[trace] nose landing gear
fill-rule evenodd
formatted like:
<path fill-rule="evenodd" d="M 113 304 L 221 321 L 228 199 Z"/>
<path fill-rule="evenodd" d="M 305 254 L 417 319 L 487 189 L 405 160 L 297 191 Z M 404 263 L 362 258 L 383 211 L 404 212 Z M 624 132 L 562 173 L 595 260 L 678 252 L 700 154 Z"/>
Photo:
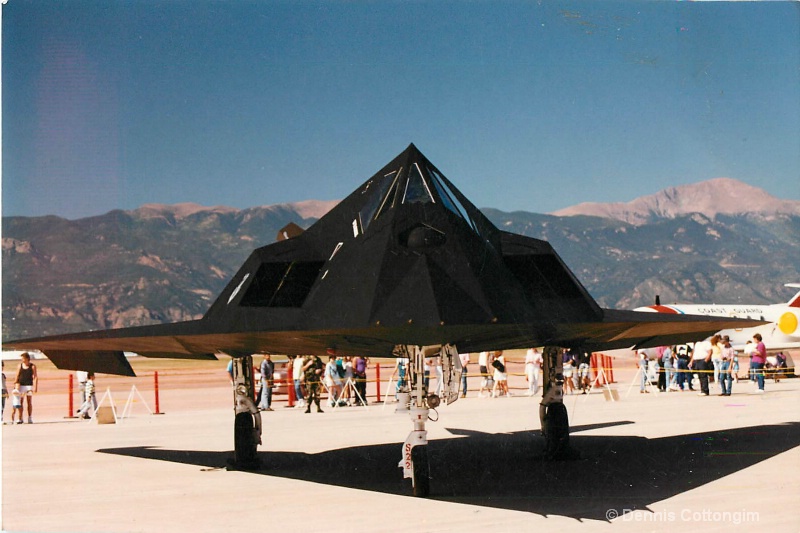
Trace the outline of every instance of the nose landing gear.
<path fill-rule="evenodd" d="M 398 397 L 403 401 L 408 401 L 408 405 L 401 405 L 398 410 L 408 409 L 414 427 L 405 441 L 402 450 L 402 458 L 398 466 L 403 468 L 404 478 L 411 478 L 414 496 L 427 497 L 430 492 L 430 469 L 428 456 L 427 435 L 425 425 L 429 418 L 430 410 L 436 408 L 442 400 L 448 404 L 458 400 L 458 381 L 456 377 L 461 373 L 461 366 L 456 347 L 449 345 L 442 346 L 397 346 L 395 352 L 409 358 L 409 379 Z M 428 394 L 424 378 L 424 359 L 435 355 L 441 358 L 444 385 L 442 398 L 434 394 Z"/>

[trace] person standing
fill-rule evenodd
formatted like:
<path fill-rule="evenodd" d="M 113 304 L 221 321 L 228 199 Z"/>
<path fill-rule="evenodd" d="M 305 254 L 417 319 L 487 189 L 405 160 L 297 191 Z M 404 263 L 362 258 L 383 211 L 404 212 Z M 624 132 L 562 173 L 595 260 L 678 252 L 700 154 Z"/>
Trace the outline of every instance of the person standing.
<path fill-rule="evenodd" d="M 303 357 L 298 355 L 294 357 L 293 361 L 292 372 L 293 382 L 295 395 L 297 402 L 297 407 L 304 407 L 305 402 L 302 390 L 303 368 L 303 364 L 304 360 Z"/>
<path fill-rule="evenodd" d="M 711 362 L 713 366 L 713 370 L 714 382 L 720 387 L 720 375 L 722 360 L 722 351 L 723 345 L 721 336 L 717 334 L 713 336 L 711 340 L 712 350 Z"/>
<path fill-rule="evenodd" d="M 500 388 L 500 395 L 511 396 L 508 386 L 507 381 L 508 374 L 507 373 L 506 361 L 502 351 L 496 351 L 494 354 L 494 358 L 491 365 L 494 367 L 494 378 L 495 382 L 492 391 L 492 397 L 498 397 L 497 389 Z"/>
<path fill-rule="evenodd" d="M 674 380 L 675 374 L 673 370 L 674 366 L 673 361 L 673 350 L 671 346 L 666 346 L 662 355 L 665 378 L 665 385 L 667 393 L 674 390 Z"/>
<path fill-rule="evenodd" d="M 397 374 L 396 390 L 395 395 L 395 399 L 399 401 L 398 397 L 398 393 L 405 389 L 406 383 L 406 374 L 410 359 L 402 354 L 397 354 L 402 356 L 396 357 L 396 363 L 391 376 L 390 381 L 394 378 L 395 374 Z"/>
<path fill-rule="evenodd" d="M 676 349 L 677 359 L 677 368 L 676 381 L 677 389 L 681 391 L 687 390 L 694 390 L 692 386 L 692 376 L 689 370 L 689 366 L 690 358 L 688 345 L 679 345 Z"/>
<path fill-rule="evenodd" d="M 668 384 L 666 379 L 665 368 L 663 357 L 666 347 L 664 346 L 660 346 L 656 349 L 657 359 L 657 363 L 658 381 L 657 379 L 658 388 L 657 386 L 659 392 L 666 392 Z"/>
<path fill-rule="evenodd" d="M 32 411 L 32 395 L 38 392 L 38 378 L 36 366 L 31 360 L 29 353 L 24 352 L 21 357 L 22 360 L 18 369 L 15 381 L 15 387 L 26 400 L 23 404 L 23 412 L 24 410 L 24 404 L 27 403 L 28 419 L 29 424 L 33 424 Z"/>
<path fill-rule="evenodd" d="M 76 378 L 78 382 L 79 386 L 79 404 L 83 406 L 83 402 L 86 400 L 86 395 L 85 391 L 86 383 L 88 379 L 88 371 L 78 370 L 76 373 Z"/>
<path fill-rule="evenodd" d="M 528 382 L 528 391 L 525 395 L 532 396 L 538 392 L 539 384 L 539 378 L 541 366 L 543 362 L 542 356 L 538 349 L 534 348 L 527 349 L 525 364 L 525 368 L 526 378 Z"/>
<path fill-rule="evenodd" d="M 335 355 L 329 355 L 329 360 L 324 370 L 324 382 L 329 392 L 329 398 L 328 405 L 334 407 L 340 398 L 340 396 L 342 389 L 342 379 L 340 376 Z"/>
<path fill-rule="evenodd" d="M 733 364 L 735 356 L 735 350 L 731 345 L 729 337 L 727 335 L 723 337 L 722 342 L 723 347 L 721 351 L 720 378 L 721 396 L 730 396 L 732 391 L 733 377 Z"/>
<path fill-rule="evenodd" d="M 11 393 L 12 405 L 12 411 L 11 424 L 23 424 L 22 415 L 22 404 L 20 391 L 15 387 Z"/>
<path fill-rule="evenodd" d="M 468 366 L 470 362 L 470 353 L 460 353 L 459 357 L 462 369 L 461 374 L 462 395 L 461 396 L 462 398 L 466 397 L 467 393 L 468 386 L 467 382 L 468 370 Z"/>
<path fill-rule="evenodd" d="M 764 393 L 765 382 L 764 371 L 763 371 L 767 356 L 767 352 L 760 333 L 756 333 L 753 337 L 756 345 L 751 356 L 751 367 L 755 375 L 758 388 L 756 392 L 759 393 Z"/>
<path fill-rule="evenodd" d="M 274 382 L 274 364 L 269 353 L 265 353 L 260 367 L 261 379 L 261 399 L 259 405 L 259 411 L 274 411 L 271 407 L 272 395 L 272 389 Z"/>
<path fill-rule="evenodd" d="M 711 361 L 712 353 L 712 340 L 699 341 L 695 344 L 691 364 L 692 370 L 698 373 L 698 377 L 701 391 L 698 395 L 703 396 L 709 396 L 709 373 L 713 368 Z"/>
<path fill-rule="evenodd" d="M 437 381 L 435 392 L 436 395 L 441 397 L 444 392 L 444 386 L 443 369 L 440 355 L 433 358 L 433 363 L 434 371 L 436 375 Z"/>
<path fill-rule="evenodd" d="M 577 355 L 578 365 L 577 375 L 578 381 L 578 386 L 581 390 L 583 394 L 587 394 L 590 388 L 591 382 L 589 375 L 591 362 L 591 354 L 584 350 L 580 350 Z"/>
<path fill-rule="evenodd" d="M 88 414 L 90 406 L 93 410 L 94 414 L 97 409 L 97 404 L 94 380 L 95 376 L 94 373 L 88 372 L 86 382 L 85 380 L 84 395 L 85 399 L 77 413 L 81 419 L 91 418 Z"/>
<path fill-rule="evenodd" d="M 316 404 L 317 412 L 322 413 L 323 411 L 320 406 L 320 393 L 321 383 L 320 383 L 325 366 L 321 359 L 316 355 L 309 355 L 303 365 L 304 377 L 308 395 L 305 413 L 310 413 L 312 402 Z"/>
<path fill-rule="evenodd" d="M 357 394 L 357 405 L 367 405 L 368 401 L 367 398 L 367 371 L 368 361 L 366 357 L 362 356 L 357 356 L 355 362 L 354 368 L 355 382 L 355 386 Z"/>
<path fill-rule="evenodd" d="M 648 358 L 647 352 L 643 349 L 638 350 L 639 363 L 638 363 L 640 375 L 640 393 L 649 393 L 646 387 L 647 385 L 648 378 L 647 374 Z"/>
<path fill-rule="evenodd" d="M 493 356 L 489 351 L 479 352 L 479 370 L 482 378 L 480 387 L 478 397 L 483 397 L 483 391 L 487 390 L 487 396 L 491 397 L 494 384 L 494 381 L 492 375 L 489 371 L 489 367 L 492 363 Z"/>
<path fill-rule="evenodd" d="M 342 393 L 343 399 L 348 407 L 353 404 L 353 400 L 352 396 L 355 389 L 355 383 L 354 379 L 355 375 L 353 362 L 351 356 L 344 356 L 342 366 L 344 370 L 343 383 L 344 383 Z"/>

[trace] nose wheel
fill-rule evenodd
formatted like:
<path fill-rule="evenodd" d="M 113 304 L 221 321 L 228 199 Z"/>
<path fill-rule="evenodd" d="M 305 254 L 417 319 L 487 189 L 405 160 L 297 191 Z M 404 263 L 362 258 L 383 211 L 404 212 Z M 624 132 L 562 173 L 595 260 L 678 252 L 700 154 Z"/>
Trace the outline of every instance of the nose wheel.
<path fill-rule="evenodd" d="M 255 429 L 253 417 L 250 413 L 244 412 L 236 414 L 234 425 L 234 463 L 238 468 L 249 469 L 258 466 L 257 453 L 257 442 L 255 438 Z"/>
<path fill-rule="evenodd" d="M 412 485 L 413 483 L 413 493 L 415 497 L 427 497 L 430 492 L 430 485 L 429 466 L 427 445 L 412 447 L 411 453 L 413 468 Z"/>
<path fill-rule="evenodd" d="M 430 470 L 428 454 L 426 423 L 429 419 L 430 410 L 434 410 L 439 406 L 441 401 L 450 404 L 458 399 L 458 381 L 455 377 L 460 375 L 462 369 L 456 348 L 450 345 L 415 346 L 397 345 L 395 349 L 396 354 L 409 360 L 409 377 L 398 394 L 400 402 L 396 412 L 408 411 L 413 424 L 413 429 L 403 444 L 402 458 L 398 466 L 402 468 L 404 477 L 411 478 L 414 497 L 427 497 L 430 493 Z M 428 392 L 424 377 L 425 357 L 440 357 L 443 383 L 436 385 L 441 385 L 442 397 Z"/>

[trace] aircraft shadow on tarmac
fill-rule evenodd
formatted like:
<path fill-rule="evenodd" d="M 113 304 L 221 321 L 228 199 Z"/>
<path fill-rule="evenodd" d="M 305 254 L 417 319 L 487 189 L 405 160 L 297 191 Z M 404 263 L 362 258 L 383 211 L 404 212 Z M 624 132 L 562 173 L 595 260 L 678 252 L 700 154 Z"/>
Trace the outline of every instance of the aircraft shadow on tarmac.
<path fill-rule="evenodd" d="M 607 510 L 646 509 L 648 505 L 716 480 L 800 445 L 800 422 L 650 439 L 633 436 L 593 436 L 571 435 L 570 444 L 581 454 L 578 460 L 549 462 L 542 459 L 544 442 L 538 431 L 490 434 L 469 430 L 450 429 L 455 438 L 433 440 L 429 444 L 431 479 L 431 499 L 581 519 L 605 520 Z M 410 482 L 403 479 L 397 464 L 400 459 L 400 443 L 338 449 L 315 454 L 299 452 L 260 452 L 259 457 L 264 466 L 253 474 L 282 477 L 330 485 L 410 496 Z M 146 447 L 100 449 L 98 452 L 190 464 L 208 468 L 224 468 L 233 452 L 172 450 Z M 604 426 L 581 426 L 572 428 L 572 433 Z"/>

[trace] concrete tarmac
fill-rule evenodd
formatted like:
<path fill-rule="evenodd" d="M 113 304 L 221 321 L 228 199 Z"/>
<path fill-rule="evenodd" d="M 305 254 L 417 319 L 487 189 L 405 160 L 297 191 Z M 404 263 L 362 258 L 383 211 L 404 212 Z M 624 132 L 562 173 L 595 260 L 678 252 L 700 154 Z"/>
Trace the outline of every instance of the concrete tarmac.
<path fill-rule="evenodd" d="M 428 423 L 431 470 L 431 498 L 412 498 L 410 485 L 398 467 L 402 443 L 412 428 L 408 414 L 394 414 L 395 404 L 337 408 L 308 414 L 278 405 L 275 411 L 263 413 L 265 430 L 259 455 L 264 467 L 255 473 L 225 469 L 233 447 L 233 411 L 230 403 L 214 408 L 164 405 L 165 415 L 151 415 L 140 405 L 119 423 L 104 425 L 42 413 L 34 423 L 2 427 L 2 530 L 23 532 L 295 531 L 299 530 L 392 532 L 411 531 L 725 531 L 800 532 L 798 463 L 800 459 L 800 378 L 767 383 L 767 393 L 753 394 L 754 386 L 740 381 L 731 397 L 703 397 L 687 392 L 641 394 L 629 385 L 634 374 L 618 373 L 619 402 L 608 401 L 600 391 L 565 397 L 572 427 L 571 444 L 581 455 L 577 461 L 543 462 L 537 399 L 518 394 L 509 398 L 476 398 L 476 393 L 438 410 L 439 421 Z M 205 397 L 209 390 L 183 391 Z"/>

